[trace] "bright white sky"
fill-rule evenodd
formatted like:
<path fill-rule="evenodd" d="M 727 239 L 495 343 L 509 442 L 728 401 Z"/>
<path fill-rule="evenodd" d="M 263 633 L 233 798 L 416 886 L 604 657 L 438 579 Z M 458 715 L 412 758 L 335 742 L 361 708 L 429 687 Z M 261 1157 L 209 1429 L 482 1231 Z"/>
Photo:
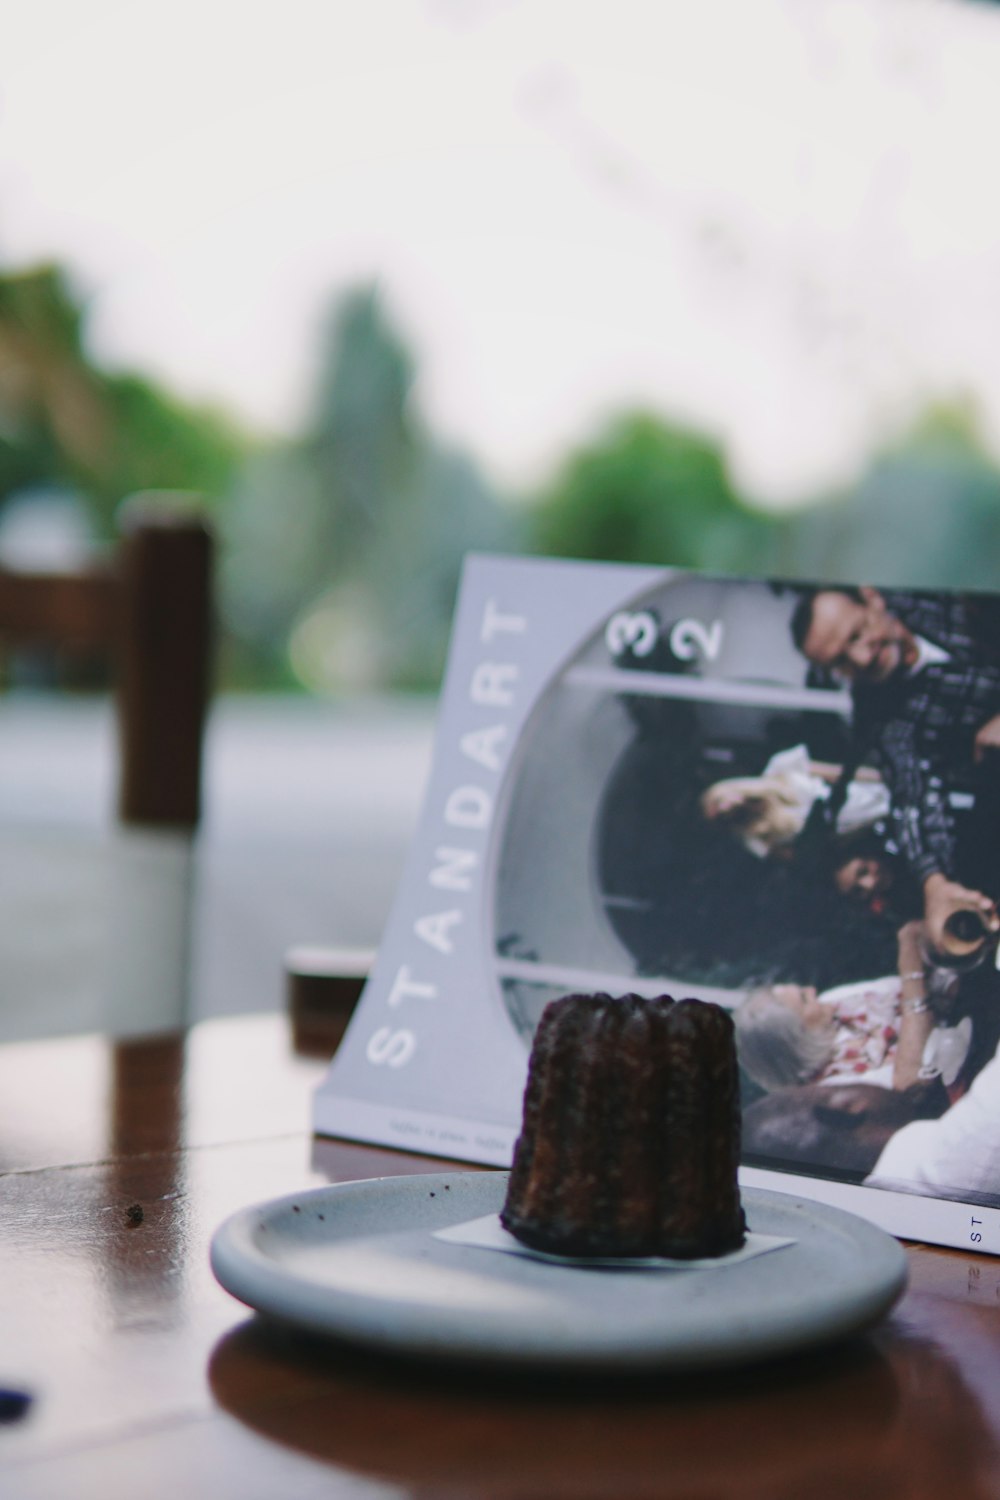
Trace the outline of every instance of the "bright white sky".
<path fill-rule="evenodd" d="M 762 499 L 786 501 L 852 472 L 872 443 L 930 397 L 972 392 L 1000 449 L 1000 344 L 994 319 L 1000 282 L 1000 10 L 948 0 L 356 0 L 0 0 L 0 264 L 15 268 L 52 255 L 67 263 L 88 300 L 91 348 L 107 365 L 142 369 L 277 431 L 300 421 L 314 370 L 317 318 L 338 289 L 374 276 L 420 363 L 419 403 L 439 434 L 470 449 L 502 483 L 530 483 L 606 412 L 637 401 L 702 424 L 725 439 L 739 479 Z"/>

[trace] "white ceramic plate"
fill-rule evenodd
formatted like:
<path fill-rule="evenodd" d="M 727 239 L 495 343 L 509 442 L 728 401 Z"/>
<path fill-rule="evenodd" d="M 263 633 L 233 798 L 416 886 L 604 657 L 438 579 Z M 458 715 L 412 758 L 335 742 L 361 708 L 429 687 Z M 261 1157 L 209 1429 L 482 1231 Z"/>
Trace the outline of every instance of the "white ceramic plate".
<path fill-rule="evenodd" d="M 795 1244 L 751 1260 L 708 1270 L 657 1271 L 566 1266 L 437 1240 L 433 1231 L 499 1211 L 506 1190 L 507 1172 L 459 1172 L 380 1179 L 329 1186 L 246 1209 L 227 1220 L 212 1238 L 213 1272 L 228 1292 L 263 1314 L 299 1328 L 381 1350 L 430 1358 L 553 1368 L 683 1370 L 742 1363 L 801 1350 L 862 1330 L 886 1312 L 905 1286 L 907 1268 L 903 1248 L 882 1230 L 840 1210 L 770 1191 L 742 1190 L 749 1226 L 758 1233 L 793 1237 Z"/>

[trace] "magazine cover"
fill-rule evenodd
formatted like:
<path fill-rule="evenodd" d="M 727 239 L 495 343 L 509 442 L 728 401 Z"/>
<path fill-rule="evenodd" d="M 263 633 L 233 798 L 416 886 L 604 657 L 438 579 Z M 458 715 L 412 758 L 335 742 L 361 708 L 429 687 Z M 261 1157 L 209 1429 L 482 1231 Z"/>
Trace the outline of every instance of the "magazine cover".
<path fill-rule="evenodd" d="M 995 899 L 1000 892 L 1000 600 L 985 596 L 720 578 L 633 566 L 471 556 L 463 576 L 425 806 L 373 971 L 346 1036 L 313 1102 L 316 1132 L 499 1166 L 510 1165 L 534 1028 L 547 1001 L 570 991 L 698 996 L 730 1009 L 736 1029 L 743 1102 L 743 1181 L 836 1203 L 899 1235 L 1000 1253 L 1000 986 Z"/>

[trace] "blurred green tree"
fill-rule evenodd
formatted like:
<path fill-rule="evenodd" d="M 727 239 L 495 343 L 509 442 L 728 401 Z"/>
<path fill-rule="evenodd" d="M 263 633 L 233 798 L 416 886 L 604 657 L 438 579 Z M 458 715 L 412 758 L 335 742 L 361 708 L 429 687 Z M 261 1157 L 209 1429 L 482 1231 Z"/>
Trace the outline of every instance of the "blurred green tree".
<path fill-rule="evenodd" d="M 335 305 L 324 332 L 315 404 L 301 447 L 311 456 L 329 499 L 327 515 L 335 534 L 336 548 L 327 548 L 327 561 L 332 560 L 335 573 L 347 573 L 379 547 L 379 533 L 389 524 L 411 480 L 424 441 L 410 407 L 415 364 L 395 329 L 389 323 L 376 288 L 368 286 L 351 289 Z"/>
<path fill-rule="evenodd" d="M 794 578 L 815 578 L 903 587 L 997 589 L 996 557 L 1000 548 L 1000 473 L 988 454 L 974 409 L 960 401 L 929 406 L 908 431 L 877 455 L 853 487 L 786 516 L 778 532 L 772 571 Z"/>
<path fill-rule="evenodd" d="M 224 577 L 227 618 L 239 639 L 268 659 L 275 682 L 285 678 L 287 642 L 296 678 L 313 689 L 431 687 L 440 680 L 463 557 L 467 551 L 517 547 L 516 521 L 468 458 L 441 447 L 412 404 L 415 363 L 373 286 L 349 290 L 335 305 L 324 332 L 315 400 L 302 436 L 249 462 L 225 507 L 228 563 Z"/>
<path fill-rule="evenodd" d="M 110 412 L 110 438 L 102 455 L 100 478 L 101 511 L 107 525 L 121 497 L 145 489 L 191 490 L 201 493 L 212 506 L 230 481 L 237 463 L 249 447 L 249 440 L 229 417 L 217 410 L 185 404 L 146 379 L 133 375 L 105 377 L 104 389 Z"/>
<path fill-rule="evenodd" d="M 225 484 L 248 443 L 235 424 L 218 413 L 183 403 L 139 376 L 105 374 L 93 364 L 84 346 L 82 308 L 59 267 L 50 265 L 0 276 L 0 504 L 22 490 L 55 485 L 75 492 L 86 509 L 98 536 L 111 535 L 115 510 L 124 496 L 136 490 L 159 488 L 196 490 L 211 501 Z"/>
<path fill-rule="evenodd" d="M 720 447 L 708 437 L 644 411 L 616 416 L 597 439 L 570 455 L 549 485 L 537 496 L 531 508 L 531 544 L 544 555 L 640 562 L 710 570 L 754 572 L 769 555 L 773 522 L 751 508 L 733 489 Z"/>
<path fill-rule="evenodd" d="M 20 489 L 52 483 L 82 490 L 94 477 L 107 436 L 108 416 L 99 378 L 89 367 L 81 349 L 80 309 L 69 293 L 61 273 L 52 266 L 0 278 L 0 503 Z"/>

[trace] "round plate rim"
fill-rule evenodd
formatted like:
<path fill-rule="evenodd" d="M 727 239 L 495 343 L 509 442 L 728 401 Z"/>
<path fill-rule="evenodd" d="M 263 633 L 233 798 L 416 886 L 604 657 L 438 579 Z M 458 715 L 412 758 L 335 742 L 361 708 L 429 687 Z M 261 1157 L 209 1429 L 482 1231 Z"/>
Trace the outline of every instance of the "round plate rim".
<path fill-rule="evenodd" d="M 768 1209 L 798 1216 L 804 1225 L 848 1238 L 864 1272 L 852 1294 L 821 1301 L 803 1317 L 778 1319 L 774 1326 L 754 1326 L 741 1337 L 719 1337 L 709 1313 L 701 1345 L 677 1344 L 667 1326 L 640 1344 L 588 1344 L 586 1335 L 550 1348 L 519 1342 L 507 1330 L 492 1337 L 474 1324 L 466 1331 L 456 1319 L 445 1317 L 443 1332 L 419 1317 L 386 1317 L 387 1304 L 367 1306 L 365 1299 L 321 1287 L 275 1263 L 257 1245 L 261 1225 L 275 1226 L 291 1215 L 334 1206 L 350 1214 L 352 1204 L 423 1202 L 432 1194 L 462 1186 L 452 1203 L 457 1208 L 467 1194 L 495 1200 L 471 1213 L 461 1211 L 440 1222 L 459 1222 L 498 1209 L 509 1173 L 495 1170 L 371 1178 L 321 1186 L 242 1208 L 219 1225 L 211 1240 L 210 1260 L 215 1277 L 228 1292 L 265 1317 L 315 1335 L 388 1353 L 446 1362 L 462 1361 L 485 1365 L 521 1365 L 540 1369 L 681 1371 L 734 1365 L 799 1352 L 863 1331 L 889 1310 L 906 1286 L 908 1264 L 903 1247 L 882 1228 L 839 1207 L 768 1189 L 742 1187 L 743 1201 L 752 1214 Z M 546 1271 L 564 1279 L 580 1276 L 579 1268 L 545 1265 Z M 488 1252 L 467 1249 L 479 1272 L 487 1262 Z M 503 1263 L 517 1258 L 498 1254 L 493 1261 L 498 1280 L 503 1280 Z M 728 1272 L 684 1271 L 679 1276 L 724 1275 Z M 744 1263 L 745 1271 L 769 1259 Z M 624 1272 L 658 1277 L 658 1272 Z"/>

